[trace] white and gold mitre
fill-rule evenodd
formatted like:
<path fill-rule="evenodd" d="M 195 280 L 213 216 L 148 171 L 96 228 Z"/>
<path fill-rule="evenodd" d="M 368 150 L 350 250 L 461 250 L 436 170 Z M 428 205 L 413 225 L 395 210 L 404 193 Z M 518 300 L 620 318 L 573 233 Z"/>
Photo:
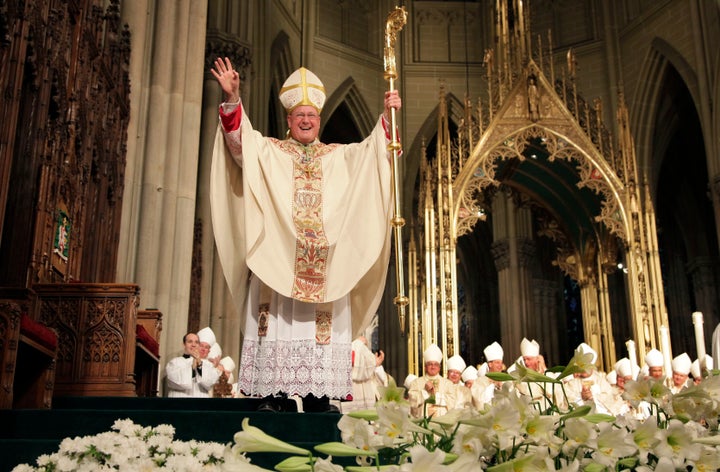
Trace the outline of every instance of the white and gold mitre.
<path fill-rule="evenodd" d="M 298 106 L 303 105 L 313 106 L 320 113 L 324 105 L 326 97 L 324 86 L 318 77 L 306 68 L 302 67 L 292 73 L 287 79 L 280 90 L 279 97 L 282 104 L 288 113 Z"/>

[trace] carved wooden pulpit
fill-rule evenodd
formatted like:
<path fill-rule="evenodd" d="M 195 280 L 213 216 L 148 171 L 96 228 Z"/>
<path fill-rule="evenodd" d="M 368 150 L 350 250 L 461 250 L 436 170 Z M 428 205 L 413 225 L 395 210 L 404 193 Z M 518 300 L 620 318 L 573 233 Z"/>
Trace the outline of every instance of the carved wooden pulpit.
<path fill-rule="evenodd" d="M 59 344 L 56 363 L 54 396 L 136 396 L 135 378 L 136 330 L 139 295 L 139 286 L 132 284 L 97 283 L 69 283 L 65 284 L 38 284 L 33 287 L 37 295 L 36 318 L 57 332 Z"/>

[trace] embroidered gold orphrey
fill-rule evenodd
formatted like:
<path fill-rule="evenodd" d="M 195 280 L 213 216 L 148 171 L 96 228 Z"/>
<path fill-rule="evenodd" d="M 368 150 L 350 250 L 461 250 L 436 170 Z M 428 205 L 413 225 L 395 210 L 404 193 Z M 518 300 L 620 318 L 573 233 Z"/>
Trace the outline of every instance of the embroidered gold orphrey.
<path fill-rule="evenodd" d="M 323 203 L 322 194 L 323 182 L 322 157 L 335 149 L 339 145 L 327 145 L 320 143 L 315 143 L 305 146 L 293 140 L 274 140 L 274 143 L 293 158 L 293 178 L 294 182 L 293 203 L 293 220 L 296 232 L 296 241 L 294 279 L 291 297 L 307 302 L 316 303 L 324 301 L 325 296 L 329 245 L 323 225 Z"/>
<path fill-rule="evenodd" d="M 330 344 L 332 331 L 332 312 L 321 309 L 324 308 L 331 308 L 331 304 L 324 304 L 316 310 L 316 343 L 322 345 L 326 345 Z"/>

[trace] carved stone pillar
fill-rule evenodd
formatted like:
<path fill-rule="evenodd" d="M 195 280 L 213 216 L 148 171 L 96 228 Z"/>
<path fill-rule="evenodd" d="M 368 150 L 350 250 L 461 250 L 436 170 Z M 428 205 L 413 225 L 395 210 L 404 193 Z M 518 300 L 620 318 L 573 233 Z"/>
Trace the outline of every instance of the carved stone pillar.
<path fill-rule="evenodd" d="M 167 314 L 167 322 L 161 340 L 161 358 L 169 358 L 180 352 L 187 327 L 194 223 L 202 93 L 203 62 L 207 14 L 207 0 L 162 0 L 155 2 L 123 2 L 122 19 L 132 26 L 131 41 L 130 79 L 132 88 L 125 189 L 126 193 L 123 203 L 123 232 L 120 239 L 118 281 L 133 280 L 141 287 L 143 307 L 154 307 Z"/>
<path fill-rule="evenodd" d="M 200 159 L 198 173 L 198 191 L 196 207 L 196 213 L 201 231 L 201 236 L 195 244 L 201 246 L 194 249 L 201 254 L 201 259 L 194 262 L 200 266 L 194 267 L 192 285 L 193 296 L 199 299 L 199 313 L 193 314 L 199 321 L 199 327 L 211 326 L 216 334 L 218 343 L 222 346 L 224 355 L 229 355 L 238 365 L 241 342 L 240 312 L 243 308 L 238 301 L 234 301 L 227 286 L 220 262 L 215 249 L 209 194 L 212 153 L 216 133 L 218 129 L 218 108 L 223 99 L 221 90 L 217 82 L 209 72 L 216 57 L 228 57 L 240 75 L 243 98 L 251 92 L 244 85 L 250 73 L 251 59 L 251 51 L 249 46 L 232 37 L 213 30 L 208 32 L 205 54 L 205 70 L 203 88 L 203 102 L 200 144 Z"/>
<path fill-rule="evenodd" d="M 532 277 L 530 262 L 534 260 L 534 245 L 531 238 L 532 218 L 530 210 L 516 206 L 511 195 L 500 192 L 493 203 L 493 233 L 495 240 L 491 249 L 498 274 L 500 318 L 501 322 L 501 343 L 505 352 L 506 363 L 511 362 L 520 354 L 519 347 L 522 338 L 537 336 L 535 320 L 540 320 L 531 309 L 533 304 L 531 287 Z"/>

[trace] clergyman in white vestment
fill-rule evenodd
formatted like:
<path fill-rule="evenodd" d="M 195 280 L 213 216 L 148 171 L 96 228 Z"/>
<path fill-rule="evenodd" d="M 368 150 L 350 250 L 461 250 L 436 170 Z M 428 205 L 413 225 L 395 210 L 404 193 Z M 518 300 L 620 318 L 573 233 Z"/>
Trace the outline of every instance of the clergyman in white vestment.
<path fill-rule="evenodd" d="M 245 395 L 263 397 L 282 394 L 334 398 L 343 398 L 351 393 L 351 340 L 361 333 L 374 314 L 384 289 L 389 257 L 392 203 L 391 164 L 387 149 L 390 108 L 400 109 L 401 101 L 397 92 L 386 92 L 385 113 L 365 141 L 347 145 L 319 143 L 320 114 L 325 100 L 325 91 L 318 77 L 303 67 L 289 76 L 280 93 L 280 99 L 287 112 L 288 139 L 266 138 L 254 129 L 240 102 L 240 78 L 227 58 L 216 60 L 212 71 L 226 96 L 220 108 L 220 123 L 214 149 L 210 190 L 214 234 L 221 264 L 235 302 L 244 306 L 244 334 L 237 389 Z"/>

